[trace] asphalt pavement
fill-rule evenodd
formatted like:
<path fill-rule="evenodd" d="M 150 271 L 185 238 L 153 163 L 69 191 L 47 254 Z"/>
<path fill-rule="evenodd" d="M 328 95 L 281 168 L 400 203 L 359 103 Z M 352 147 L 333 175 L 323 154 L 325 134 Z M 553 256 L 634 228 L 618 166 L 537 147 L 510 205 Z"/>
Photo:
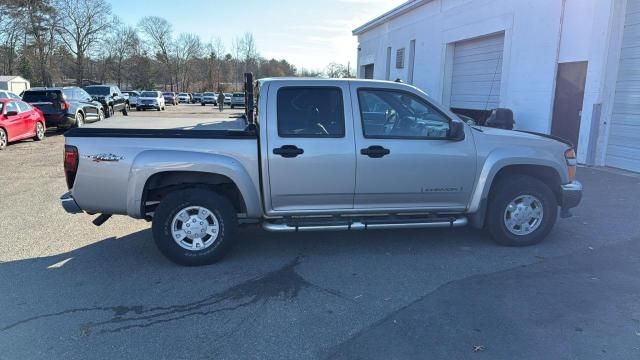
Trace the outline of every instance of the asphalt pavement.
<path fill-rule="evenodd" d="M 57 200 L 66 189 L 62 168 L 63 137 L 51 132 L 43 143 L 26 141 L 11 145 L 0 156 L 0 359 L 85 359 L 89 358 L 220 359 L 640 359 L 640 267 L 639 176 L 606 169 L 579 168 L 578 177 L 586 187 L 583 202 L 570 219 L 561 219 L 545 243 L 523 249 L 496 246 L 485 233 L 471 229 L 281 234 L 267 233 L 256 227 L 242 228 L 235 249 L 219 264 L 196 268 L 178 267 L 164 258 L 154 247 L 148 222 L 116 216 L 101 227 L 91 225 L 92 216 L 65 214 Z M 194 111 L 194 118 L 214 123 L 233 114 L 229 111 L 221 114 L 197 105 L 181 105 L 162 113 L 150 112 L 104 120 L 104 126 L 141 119 L 174 119 Z"/>

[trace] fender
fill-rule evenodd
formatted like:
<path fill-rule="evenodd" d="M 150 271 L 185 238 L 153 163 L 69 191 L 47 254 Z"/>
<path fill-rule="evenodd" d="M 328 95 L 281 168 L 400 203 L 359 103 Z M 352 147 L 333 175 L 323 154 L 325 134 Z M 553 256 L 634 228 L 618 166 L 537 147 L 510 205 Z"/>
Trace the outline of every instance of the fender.
<path fill-rule="evenodd" d="M 142 218 L 141 209 L 142 196 L 145 184 L 150 177 L 158 173 L 176 171 L 190 171 L 224 175 L 232 180 L 237 186 L 245 202 L 248 218 L 261 217 L 261 206 L 256 184 L 241 163 L 228 156 L 198 152 L 169 150 L 148 150 L 140 153 L 133 161 L 129 176 L 127 195 L 127 215 L 136 218 Z"/>
<path fill-rule="evenodd" d="M 473 213 L 484 210 L 491 186 L 496 175 L 501 169 L 511 165 L 533 165 L 549 167 L 555 170 L 558 174 L 563 184 L 569 182 L 565 160 L 559 159 L 550 151 L 543 150 L 525 147 L 520 148 L 514 147 L 506 147 L 491 151 L 482 164 L 477 183 L 473 192 L 469 206 L 468 212 Z"/>

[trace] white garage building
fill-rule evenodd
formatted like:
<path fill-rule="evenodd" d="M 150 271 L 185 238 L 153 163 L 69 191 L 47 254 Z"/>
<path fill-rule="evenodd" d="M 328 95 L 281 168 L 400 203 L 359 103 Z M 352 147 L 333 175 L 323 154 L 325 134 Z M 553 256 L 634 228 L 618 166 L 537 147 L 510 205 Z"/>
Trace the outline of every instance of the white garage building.
<path fill-rule="evenodd" d="M 21 92 L 30 88 L 30 82 L 27 80 L 19 76 L 0 76 L 0 90 L 7 90 L 12 92 L 16 94 L 20 94 Z"/>
<path fill-rule="evenodd" d="M 553 134 L 566 138 L 577 145 L 579 162 L 594 165 L 605 165 L 640 172 L 640 0 L 411 0 L 352 31 L 358 38 L 358 77 L 393 80 L 398 78 L 415 85 L 446 105 L 462 113 L 480 117 L 493 108 L 502 107 L 513 109 L 517 128 Z"/>

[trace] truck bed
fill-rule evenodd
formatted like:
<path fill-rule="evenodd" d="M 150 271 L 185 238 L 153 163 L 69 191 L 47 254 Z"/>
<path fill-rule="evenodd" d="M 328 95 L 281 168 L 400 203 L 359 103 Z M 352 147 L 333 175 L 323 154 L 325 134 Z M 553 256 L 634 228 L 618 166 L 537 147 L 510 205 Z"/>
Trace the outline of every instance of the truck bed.
<path fill-rule="evenodd" d="M 244 130 L 246 123 L 244 117 L 235 116 L 224 118 L 219 118 L 203 119 L 202 116 L 197 117 L 181 116 L 172 117 L 145 117 L 123 116 L 112 117 L 92 124 L 87 124 L 82 128 L 89 129 L 137 129 L 152 130 L 156 129 L 193 130 Z"/>

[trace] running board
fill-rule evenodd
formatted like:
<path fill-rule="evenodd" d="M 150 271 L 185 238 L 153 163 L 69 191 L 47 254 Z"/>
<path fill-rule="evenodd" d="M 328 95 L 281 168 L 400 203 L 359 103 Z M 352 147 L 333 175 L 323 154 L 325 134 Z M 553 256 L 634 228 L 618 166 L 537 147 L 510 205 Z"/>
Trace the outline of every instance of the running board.
<path fill-rule="evenodd" d="M 293 225 L 284 223 L 263 222 L 262 226 L 265 230 L 273 232 L 300 232 L 323 231 L 369 230 L 386 229 L 409 229 L 432 228 L 453 228 L 466 226 L 469 220 L 464 216 L 459 218 L 441 219 L 437 220 L 418 222 L 392 222 L 388 223 L 380 222 L 362 222 L 358 221 L 349 223 L 335 224 L 315 224 L 311 223 L 307 224 L 302 223 Z"/>

